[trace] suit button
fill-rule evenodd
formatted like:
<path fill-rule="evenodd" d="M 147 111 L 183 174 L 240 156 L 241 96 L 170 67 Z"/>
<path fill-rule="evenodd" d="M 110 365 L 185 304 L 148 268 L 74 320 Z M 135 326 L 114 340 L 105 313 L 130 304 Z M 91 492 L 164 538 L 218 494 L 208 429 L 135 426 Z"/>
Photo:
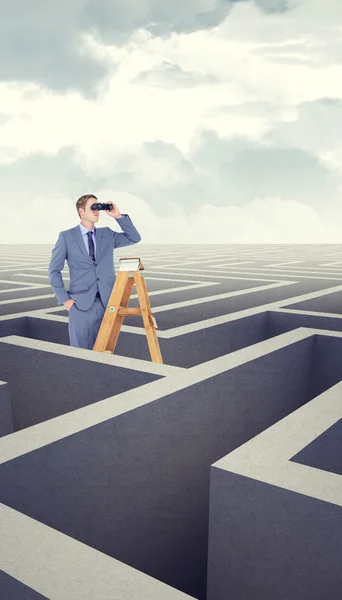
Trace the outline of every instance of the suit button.
<path fill-rule="evenodd" d="M 99 281 L 99 278 L 97 278 L 97 281 Z"/>
<path fill-rule="evenodd" d="M 97 263 L 94 263 L 94 266 L 97 267 Z"/>

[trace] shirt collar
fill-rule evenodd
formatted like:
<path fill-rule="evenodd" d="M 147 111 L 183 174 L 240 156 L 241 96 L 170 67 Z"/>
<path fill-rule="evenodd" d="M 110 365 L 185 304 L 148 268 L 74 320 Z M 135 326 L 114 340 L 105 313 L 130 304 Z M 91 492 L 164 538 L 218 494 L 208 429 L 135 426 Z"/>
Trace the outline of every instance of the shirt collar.
<path fill-rule="evenodd" d="M 81 230 L 81 232 L 83 236 L 86 235 L 89 231 L 88 229 L 84 227 L 80 222 L 79 225 L 79 226 Z M 91 231 L 94 233 L 95 237 L 96 235 L 96 230 L 95 225 Z"/>

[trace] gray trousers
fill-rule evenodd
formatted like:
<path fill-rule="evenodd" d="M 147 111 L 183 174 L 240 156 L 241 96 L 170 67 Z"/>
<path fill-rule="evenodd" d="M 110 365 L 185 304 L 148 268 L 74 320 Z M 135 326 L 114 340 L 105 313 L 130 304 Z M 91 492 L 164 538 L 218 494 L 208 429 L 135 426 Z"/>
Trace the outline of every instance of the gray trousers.
<path fill-rule="evenodd" d="M 78 308 L 75 303 L 72 306 L 69 311 L 69 331 L 70 345 L 73 346 L 86 349 L 92 349 L 94 345 L 104 314 L 105 308 L 100 298 L 96 297 L 91 307 L 87 311 L 83 311 Z"/>

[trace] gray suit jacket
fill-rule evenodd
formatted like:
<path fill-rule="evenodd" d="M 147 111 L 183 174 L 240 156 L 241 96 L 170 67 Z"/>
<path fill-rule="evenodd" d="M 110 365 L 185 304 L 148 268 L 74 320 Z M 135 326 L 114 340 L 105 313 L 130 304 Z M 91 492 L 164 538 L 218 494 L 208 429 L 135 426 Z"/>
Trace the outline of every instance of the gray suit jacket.
<path fill-rule="evenodd" d="M 88 310 L 94 301 L 98 289 L 103 303 L 106 308 L 116 278 L 113 251 L 116 248 L 132 245 L 140 241 L 141 237 L 128 215 L 117 219 L 123 231 L 119 232 L 114 231 L 108 227 L 96 228 L 96 260 L 94 264 L 87 252 L 79 225 L 61 232 L 53 250 L 49 267 L 49 280 L 59 305 L 71 298 L 75 300 L 77 307 L 81 310 Z M 61 272 L 66 260 L 69 268 L 70 278 L 69 291 L 65 290 L 64 284 Z"/>

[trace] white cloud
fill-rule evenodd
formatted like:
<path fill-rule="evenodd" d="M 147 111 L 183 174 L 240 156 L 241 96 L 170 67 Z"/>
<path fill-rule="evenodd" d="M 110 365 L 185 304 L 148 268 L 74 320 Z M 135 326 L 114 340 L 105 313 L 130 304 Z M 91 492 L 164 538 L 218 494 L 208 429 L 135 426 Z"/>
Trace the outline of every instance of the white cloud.
<path fill-rule="evenodd" d="M 278 198 L 255 199 L 244 206 L 215 207 L 207 205 L 201 207 L 195 217 L 188 217 L 192 227 L 193 234 L 189 233 L 193 243 L 201 243 L 204 239 L 209 243 L 271 243 L 325 243 L 342 242 L 342 234 L 333 217 L 323 223 L 320 217 L 314 209 L 295 201 Z"/>
<path fill-rule="evenodd" d="M 88 33 L 84 36 L 88 53 L 113 68 L 109 84 L 98 99 L 86 99 L 77 93 L 48 92 L 34 84 L 0 83 L 0 115 L 5 115 L 0 124 L 0 163 L 3 196 L 29 197 L 25 218 L 37 235 L 51 243 L 58 230 L 73 225 L 75 199 L 66 196 L 96 181 L 96 186 L 127 193 L 136 198 L 136 211 L 143 211 L 143 223 L 149 240 L 173 242 L 175 230 L 184 242 L 207 239 L 208 232 L 224 222 L 228 237 L 219 226 L 214 241 L 224 236 L 224 241 L 280 240 L 287 236 L 317 236 L 313 241 L 322 241 L 326 233 L 339 235 L 336 226 L 309 207 L 307 203 L 336 199 L 338 180 L 341 176 L 340 109 L 337 101 L 342 99 L 342 68 L 338 53 L 342 7 L 338 0 L 295 0 L 289 0 L 293 8 L 287 12 L 266 14 L 253 1 L 236 3 L 223 23 L 210 30 L 197 31 L 185 26 L 168 37 L 153 37 L 141 28 L 123 46 L 106 45 Z M 8 213 L 11 233 L 7 238 L 20 239 L 19 232 L 26 236 L 22 212 L 12 207 Z M 190 17 L 195 6 L 203 12 L 214 7 L 213 0 L 202 3 L 195 2 L 175 10 L 180 20 Z M 165 70 L 157 71 L 160 64 L 173 66 L 167 73 L 182 83 L 188 73 L 187 86 L 165 83 Z M 22 168 L 23 179 L 13 179 L 22 171 L 10 168 L 25 155 L 29 163 Z M 292 180 L 289 171 L 295 156 L 305 161 L 298 166 L 296 180 Z M 143 72 L 153 74 L 154 88 L 143 80 L 131 84 Z M 198 142 L 208 130 L 210 134 L 201 155 L 194 150 Z M 52 159 L 62 148 L 74 150 L 60 158 Z M 146 151 L 146 142 L 156 149 L 160 148 L 160 155 Z M 47 160 L 33 154 L 41 152 L 51 156 L 51 169 Z M 336 98 L 336 103 L 322 105 L 322 98 Z M 279 213 L 284 224 L 295 220 L 291 229 L 278 222 Z M 214 77 L 219 83 L 206 85 Z M 260 160 L 264 170 L 259 178 Z"/>
<path fill-rule="evenodd" d="M 218 207 L 207 204 L 188 214 L 175 205 L 169 208 L 169 213 L 162 217 L 156 216 L 146 201 L 132 195 L 115 190 L 103 189 L 98 192 L 99 201 L 108 202 L 115 202 L 121 211 L 129 214 L 142 237 L 142 244 L 215 244 L 274 243 L 342 243 L 342 229 L 340 225 L 342 217 L 342 208 L 338 208 L 334 214 L 326 213 L 323 218 L 312 208 L 292 200 L 277 198 L 256 199 L 243 206 Z M 54 244 L 60 231 L 73 227 L 79 222 L 73 202 L 64 197 L 35 197 L 29 205 L 17 208 L 11 207 L 8 212 L 2 244 Z M 105 214 L 101 214 L 98 227 L 108 226 L 117 231 L 122 231 L 117 222 Z"/>
<path fill-rule="evenodd" d="M 203 86 L 215 84 L 220 82 L 218 78 L 213 76 L 193 71 L 185 71 L 178 65 L 168 61 L 163 61 L 152 68 L 141 72 L 130 82 L 133 83 L 142 83 L 153 87 L 173 89 L 178 88 L 192 88 L 196 86 Z"/>
<path fill-rule="evenodd" d="M 107 92 L 98 101 L 86 100 L 75 93 L 63 94 L 49 93 L 34 86 L 0 85 L 0 111 L 15 114 L 14 118 L 4 123 L 0 129 L 2 146 L 15 146 L 22 154 L 42 150 L 54 153 L 63 146 L 74 145 L 80 147 L 94 164 L 98 165 L 108 153 L 117 152 L 150 140 L 160 139 L 175 144 L 184 151 L 188 149 L 193 135 L 203 127 L 215 128 L 225 135 L 235 135 L 239 132 L 257 137 L 263 134 L 269 126 L 270 115 L 247 115 L 214 114 L 211 110 L 224 104 L 238 104 L 244 102 L 266 101 L 275 106 L 293 105 L 305 100 L 314 100 L 322 96 L 342 97 L 342 67 L 338 64 L 323 67 L 318 71 L 304 64 L 296 66 L 271 62 L 266 54 L 255 54 L 254 50 L 268 42 L 275 49 L 281 40 L 300 41 L 305 44 L 322 35 L 324 41 L 334 28 L 339 8 L 335 0 L 329 0 L 319 15 L 318 2 L 301 0 L 296 8 L 287 13 L 266 15 L 251 2 L 237 3 L 223 24 L 210 31 L 201 31 L 190 34 L 173 34 L 169 39 L 155 38 L 139 32 L 125 49 L 105 46 L 93 40 L 90 49 L 98 59 L 102 55 L 107 62 L 121 60 L 118 71 L 113 73 Z M 153 88 L 143 82 L 138 85 L 129 82 L 144 71 L 152 70 L 162 61 L 173 63 L 184 71 L 200 73 L 204 77 L 217 77 L 222 85 L 205 85 L 201 87 L 169 89 Z"/>

